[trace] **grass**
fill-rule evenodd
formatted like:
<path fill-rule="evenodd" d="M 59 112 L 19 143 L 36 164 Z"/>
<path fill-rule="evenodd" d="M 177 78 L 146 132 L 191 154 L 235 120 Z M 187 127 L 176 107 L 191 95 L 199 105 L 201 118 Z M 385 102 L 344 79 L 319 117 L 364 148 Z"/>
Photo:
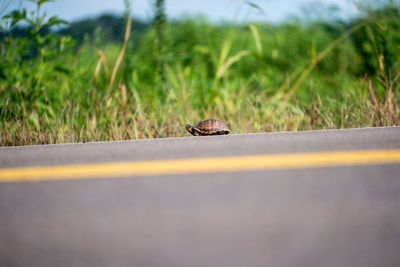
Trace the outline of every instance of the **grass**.
<path fill-rule="evenodd" d="M 385 7 L 371 12 L 365 17 L 349 23 L 315 21 L 310 23 L 290 22 L 274 26 L 264 24 L 238 25 L 213 25 L 200 18 L 191 18 L 175 23 L 164 23 L 162 49 L 158 37 L 160 28 L 152 27 L 136 43 L 129 38 L 136 33 L 130 30 L 130 18 L 126 20 L 125 40 L 121 43 L 110 42 L 105 45 L 96 44 L 95 37 L 78 46 L 69 36 L 39 35 L 40 27 L 28 37 L 20 38 L 10 35 L 0 43 L 0 146 L 80 142 L 187 136 L 184 126 L 208 118 L 218 118 L 227 122 L 233 133 L 306 130 L 400 125 L 399 54 L 400 43 L 396 34 L 399 27 L 398 9 Z"/>

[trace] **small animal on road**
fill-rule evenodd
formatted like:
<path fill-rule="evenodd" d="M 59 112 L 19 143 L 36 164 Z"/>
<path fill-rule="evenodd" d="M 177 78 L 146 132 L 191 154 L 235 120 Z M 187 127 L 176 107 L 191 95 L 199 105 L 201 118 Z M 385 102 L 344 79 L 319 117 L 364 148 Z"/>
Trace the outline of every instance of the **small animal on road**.
<path fill-rule="evenodd" d="M 186 130 L 194 136 L 219 135 L 225 135 L 230 133 L 231 132 L 226 123 L 220 120 L 214 119 L 208 119 L 200 122 L 194 126 L 187 124 L 186 126 Z"/>

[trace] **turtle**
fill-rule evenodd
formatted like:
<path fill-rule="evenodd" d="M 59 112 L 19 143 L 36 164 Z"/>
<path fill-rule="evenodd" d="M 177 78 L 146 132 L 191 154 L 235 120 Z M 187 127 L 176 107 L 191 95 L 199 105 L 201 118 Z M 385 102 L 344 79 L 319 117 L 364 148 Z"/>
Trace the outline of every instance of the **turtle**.
<path fill-rule="evenodd" d="M 226 123 L 220 120 L 214 119 L 208 119 L 200 122 L 194 126 L 187 124 L 185 128 L 190 133 L 195 136 L 214 135 L 225 135 L 230 133 L 231 132 L 228 127 Z"/>

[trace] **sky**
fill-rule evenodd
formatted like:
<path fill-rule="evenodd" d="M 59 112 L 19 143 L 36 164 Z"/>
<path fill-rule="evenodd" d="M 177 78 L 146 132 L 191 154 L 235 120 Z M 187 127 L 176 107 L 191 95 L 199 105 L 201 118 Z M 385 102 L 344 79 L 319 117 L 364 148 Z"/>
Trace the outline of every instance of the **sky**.
<path fill-rule="evenodd" d="M 249 21 L 262 21 L 274 23 L 280 22 L 288 18 L 292 15 L 304 15 L 305 6 L 308 11 L 307 16 L 312 17 L 321 17 L 332 16 L 332 13 L 327 14 L 323 12 L 322 6 L 336 5 L 339 9 L 335 13 L 337 17 L 345 18 L 349 18 L 357 14 L 357 10 L 353 0 L 248 0 L 165 0 L 166 4 L 165 6 L 168 19 L 178 19 L 186 15 L 205 15 L 211 22 L 232 21 L 238 22 Z M 122 14 L 124 11 L 124 0 L 57 0 L 44 4 L 44 9 L 50 17 L 56 15 L 63 19 L 70 21 L 78 20 L 88 17 L 94 17 L 106 12 L 109 13 Z M 147 20 L 151 19 L 153 12 L 152 4 L 155 0 L 129 0 L 133 17 L 138 19 Z M 12 10 L 21 6 L 29 10 L 33 10 L 33 3 L 26 0 L 0 0 L 0 2 L 6 1 L 11 3 L 7 10 Z M 251 2 L 256 4 L 262 11 L 250 6 L 247 2 Z"/>

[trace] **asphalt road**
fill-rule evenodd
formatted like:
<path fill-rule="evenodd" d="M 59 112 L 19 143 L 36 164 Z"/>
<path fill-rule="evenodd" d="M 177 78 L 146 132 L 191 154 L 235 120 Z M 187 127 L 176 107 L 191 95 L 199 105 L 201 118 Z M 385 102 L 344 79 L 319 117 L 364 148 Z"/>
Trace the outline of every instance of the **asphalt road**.
<path fill-rule="evenodd" d="M 17 182 L 0 182 L 0 266 L 274 266 L 400 266 L 400 163 L 363 165 L 324 167 L 201 173 L 113 178 Z M 76 144 L 0 148 L 0 170 L 33 166 L 56 166 L 70 164 L 83 164 L 196 158 L 295 153 L 340 151 L 400 149 L 400 127 L 382 128 L 274 133 L 205 137 L 196 137 Z"/>

